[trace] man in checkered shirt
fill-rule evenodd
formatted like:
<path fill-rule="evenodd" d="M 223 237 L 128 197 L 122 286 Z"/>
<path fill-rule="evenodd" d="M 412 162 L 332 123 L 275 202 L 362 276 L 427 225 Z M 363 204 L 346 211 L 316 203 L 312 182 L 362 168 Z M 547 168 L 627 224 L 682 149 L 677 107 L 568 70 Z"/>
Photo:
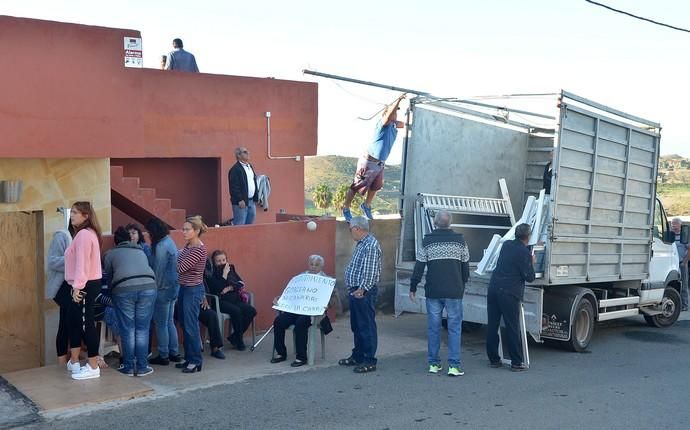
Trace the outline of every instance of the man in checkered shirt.
<path fill-rule="evenodd" d="M 353 239 L 357 242 L 350 262 L 345 271 L 345 282 L 349 296 L 350 318 L 354 339 L 354 346 L 351 356 L 340 360 L 339 364 L 343 366 L 354 366 L 354 373 L 368 373 L 376 370 L 377 328 L 375 320 L 375 304 L 378 291 L 377 286 L 380 277 L 381 267 L 381 249 L 379 243 L 369 232 L 369 223 L 366 217 L 357 216 L 350 221 L 350 229 Z"/>

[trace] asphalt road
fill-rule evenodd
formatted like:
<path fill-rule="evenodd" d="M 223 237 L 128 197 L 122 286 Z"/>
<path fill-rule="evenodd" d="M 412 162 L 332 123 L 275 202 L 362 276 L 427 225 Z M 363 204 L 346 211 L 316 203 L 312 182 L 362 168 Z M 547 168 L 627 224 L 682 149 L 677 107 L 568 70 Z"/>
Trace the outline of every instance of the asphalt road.
<path fill-rule="evenodd" d="M 214 387 L 172 397 L 136 403 L 118 408 L 36 425 L 30 428 L 71 429 L 79 428 L 162 429 L 218 428 L 227 429 L 420 429 L 443 428 L 492 429 L 690 429 L 690 321 L 681 321 L 667 330 L 648 328 L 640 318 L 598 326 L 589 353 L 578 354 L 538 345 L 531 346 L 532 368 L 525 373 L 513 373 L 506 369 L 489 369 L 485 358 L 482 332 L 465 335 L 463 342 L 465 376 L 457 378 L 426 374 L 425 355 L 417 353 L 388 358 L 380 362 L 378 372 L 359 376 L 338 366 Z"/>

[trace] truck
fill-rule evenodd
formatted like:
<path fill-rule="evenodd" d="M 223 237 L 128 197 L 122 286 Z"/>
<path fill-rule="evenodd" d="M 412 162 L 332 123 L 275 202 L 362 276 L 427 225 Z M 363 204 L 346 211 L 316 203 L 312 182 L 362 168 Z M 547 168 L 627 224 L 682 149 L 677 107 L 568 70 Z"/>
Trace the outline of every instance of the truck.
<path fill-rule="evenodd" d="M 423 282 L 419 286 L 416 303 L 408 298 L 410 279 L 423 234 L 431 230 L 433 213 L 442 209 L 452 212 L 452 228 L 463 233 L 470 251 L 471 275 L 463 298 L 464 321 L 476 324 L 487 324 L 486 299 L 492 259 L 517 222 L 530 222 L 534 229 L 537 279 L 526 286 L 523 304 L 525 330 L 535 341 L 556 343 L 579 353 L 588 348 L 597 322 L 642 315 L 648 324 L 657 327 L 673 326 L 681 310 L 681 279 L 675 237 L 662 204 L 656 194 L 661 128 L 660 124 L 593 101 L 566 91 L 548 94 L 515 95 L 497 99 L 501 103 L 419 95 L 411 99 L 406 118 L 401 179 L 401 233 L 396 262 L 395 312 L 425 312 Z M 545 166 L 551 159 L 551 192 L 544 190 Z M 683 225 L 681 237 L 686 244 L 690 231 Z"/>

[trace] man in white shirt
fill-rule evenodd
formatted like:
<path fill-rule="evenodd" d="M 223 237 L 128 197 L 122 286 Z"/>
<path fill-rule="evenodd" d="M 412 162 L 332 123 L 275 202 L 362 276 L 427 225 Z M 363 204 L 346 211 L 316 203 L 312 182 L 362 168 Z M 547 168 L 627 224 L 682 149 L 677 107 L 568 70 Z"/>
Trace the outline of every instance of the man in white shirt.
<path fill-rule="evenodd" d="M 230 195 L 233 212 L 233 225 L 238 225 L 253 224 L 256 216 L 256 203 L 258 199 L 256 176 L 253 168 L 249 162 L 250 156 L 248 149 L 245 147 L 239 147 L 235 149 L 235 154 L 238 161 L 229 171 L 228 175 Z"/>

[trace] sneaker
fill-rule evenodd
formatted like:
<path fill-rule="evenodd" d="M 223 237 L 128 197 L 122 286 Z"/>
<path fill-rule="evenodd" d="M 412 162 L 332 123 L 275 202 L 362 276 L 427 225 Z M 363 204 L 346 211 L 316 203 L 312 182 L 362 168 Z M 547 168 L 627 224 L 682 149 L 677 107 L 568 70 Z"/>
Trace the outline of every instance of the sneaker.
<path fill-rule="evenodd" d="M 502 362 L 498 361 L 499 362 L 489 362 L 489 367 L 494 368 L 502 368 L 503 366 Z"/>
<path fill-rule="evenodd" d="M 141 377 L 149 375 L 153 373 L 154 373 L 154 369 L 152 367 L 148 366 L 143 369 L 138 371 L 137 370 L 136 376 Z"/>
<path fill-rule="evenodd" d="M 80 371 L 81 370 L 81 366 L 79 362 L 73 363 L 70 361 L 72 360 L 68 360 L 66 367 L 69 373 L 76 373 Z"/>
<path fill-rule="evenodd" d="M 134 376 L 134 373 L 133 369 L 126 369 L 124 365 L 122 365 L 116 370 L 119 372 L 127 376 L 131 376 L 130 377 Z"/>
<path fill-rule="evenodd" d="M 528 369 L 526 365 L 522 364 L 518 365 L 511 365 L 511 371 L 516 372 L 522 372 L 527 370 Z"/>
<path fill-rule="evenodd" d="M 343 208 L 343 215 L 345 219 L 348 223 L 351 222 L 352 218 L 352 216 L 351 212 L 349 208 Z"/>
<path fill-rule="evenodd" d="M 442 370 L 442 366 L 437 364 L 432 364 L 428 366 L 430 367 L 429 368 L 428 372 L 433 374 L 437 374 Z"/>
<path fill-rule="evenodd" d="M 455 377 L 464 375 L 464 371 L 459 367 L 449 367 L 448 372 L 448 376 Z"/>
<path fill-rule="evenodd" d="M 174 355 L 170 354 L 168 358 L 170 362 L 178 363 L 182 362 L 182 358 L 180 354 Z"/>
<path fill-rule="evenodd" d="M 374 219 L 371 211 L 371 207 L 366 205 L 367 204 L 363 203 L 360 206 L 360 207 L 365 214 L 368 219 L 372 220 Z"/>
<path fill-rule="evenodd" d="M 92 379 L 100 377 L 100 368 L 96 367 L 95 369 L 93 368 L 87 363 L 85 366 L 81 367 L 80 371 L 72 374 L 72 379 L 79 380 Z"/>

